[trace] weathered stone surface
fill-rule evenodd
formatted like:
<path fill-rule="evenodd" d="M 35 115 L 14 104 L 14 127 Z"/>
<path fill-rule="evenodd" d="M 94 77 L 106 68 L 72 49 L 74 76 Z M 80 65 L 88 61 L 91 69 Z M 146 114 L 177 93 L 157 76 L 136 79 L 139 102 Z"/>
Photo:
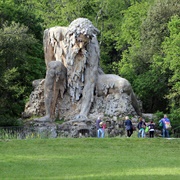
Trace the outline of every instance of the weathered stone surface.
<path fill-rule="evenodd" d="M 99 32 L 88 19 L 82 18 L 78 18 L 71 23 L 68 27 L 55 27 L 45 30 L 44 35 L 44 47 L 45 59 L 47 70 L 45 79 L 38 81 L 34 81 L 34 90 L 30 96 L 30 100 L 26 105 L 25 110 L 23 113 L 23 117 L 29 117 L 33 115 L 40 116 L 38 121 L 43 122 L 52 122 L 55 118 L 64 119 L 67 121 L 73 120 L 78 121 L 80 126 L 80 121 L 89 121 L 93 118 L 96 119 L 99 114 L 104 114 L 110 116 L 122 117 L 128 114 L 135 115 L 141 115 L 141 111 L 138 102 L 130 84 L 127 80 L 116 75 L 110 74 L 104 74 L 104 73 L 99 66 L 100 51 L 96 35 Z M 75 137 L 78 132 L 74 131 Z"/>
<path fill-rule="evenodd" d="M 33 121 L 27 122 L 25 127 L 26 131 L 24 131 L 25 135 L 24 137 L 27 138 L 48 138 L 67 137 L 79 138 L 88 137 L 97 137 L 96 120 L 97 119 L 89 120 L 85 119 L 81 119 L 81 121 L 77 120 L 72 120 L 62 123 L 64 124 L 59 124 L 52 122 L 45 122 L 39 121 L 37 118 Z M 125 132 L 124 129 L 123 121 L 114 121 L 113 119 L 105 118 L 104 121 L 106 123 L 107 127 L 105 130 L 105 137 L 108 137 L 123 136 Z"/>
<path fill-rule="evenodd" d="M 25 106 L 25 110 L 22 114 L 22 118 L 29 118 L 35 115 L 38 116 L 43 116 L 45 115 L 45 111 L 44 96 L 44 79 L 40 79 L 38 80 L 34 80 L 32 83 L 32 84 L 34 88 L 34 92 L 33 90 L 31 94 L 30 95 L 29 102 L 27 102 Z"/>

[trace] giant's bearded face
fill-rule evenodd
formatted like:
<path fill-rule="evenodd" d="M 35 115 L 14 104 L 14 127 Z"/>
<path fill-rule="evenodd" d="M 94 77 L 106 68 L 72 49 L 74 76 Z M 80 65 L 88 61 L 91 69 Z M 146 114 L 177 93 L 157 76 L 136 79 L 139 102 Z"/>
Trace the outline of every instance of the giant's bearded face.
<path fill-rule="evenodd" d="M 85 35 L 81 34 L 80 35 L 80 36 L 76 38 L 76 40 L 75 45 L 81 49 L 84 49 L 88 43 L 90 39 Z"/>
<path fill-rule="evenodd" d="M 67 60 L 67 66 L 68 72 L 67 70 L 68 80 L 68 85 L 70 88 L 70 94 L 72 97 L 73 101 L 75 100 L 79 100 L 82 94 L 82 92 L 84 85 L 84 75 L 86 67 L 87 59 L 88 61 L 88 57 L 87 50 L 88 52 L 87 46 L 89 42 L 90 44 L 90 37 L 89 39 L 86 35 L 80 34 L 80 35 L 76 37 L 74 35 L 72 46 L 69 47 L 68 55 Z"/>
<path fill-rule="evenodd" d="M 89 43 L 90 39 L 90 37 L 89 39 L 86 35 L 82 34 L 78 35 L 80 36 L 73 36 L 72 34 L 71 41 L 71 46 L 69 46 L 67 57 L 67 64 L 71 66 L 76 62 L 74 61 L 78 59 L 80 60 L 84 58 L 85 58 L 87 51 L 87 44 Z"/>

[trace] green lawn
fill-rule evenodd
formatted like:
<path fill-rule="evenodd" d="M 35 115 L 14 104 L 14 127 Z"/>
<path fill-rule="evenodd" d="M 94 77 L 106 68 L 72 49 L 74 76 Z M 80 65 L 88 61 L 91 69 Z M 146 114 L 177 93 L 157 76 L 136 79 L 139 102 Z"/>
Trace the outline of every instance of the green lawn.
<path fill-rule="evenodd" d="M 105 179 L 113 180 L 123 179 L 135 179 L 139 180 L 150 179 L 175 180 L 180 179 L 180 139 L 168 139 L 156 138 L 152 139 L 146 138 L 142 139 L 134 138 L 121 138 L 117 137 L 115 138 L 106 138 L 102 139 L 94 138 L 67 138 L 45 139 L 12 140 L 0 140 L 0 179 L 26 179 L 24 180 L 33 179 L 78 179 L 90 179 L 94 180 Z"/>

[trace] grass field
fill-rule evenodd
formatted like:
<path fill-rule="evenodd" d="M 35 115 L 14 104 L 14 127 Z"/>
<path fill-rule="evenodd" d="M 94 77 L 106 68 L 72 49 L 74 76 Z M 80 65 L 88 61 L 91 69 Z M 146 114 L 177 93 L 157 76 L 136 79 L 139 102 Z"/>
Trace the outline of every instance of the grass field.
<path fill-rule="evenodd" d="M 26 179 L 24 180 L 33 179 L 64 179 L 62 180 L 85 179 L 97 180 L 104 179 L 114 180 L 123 179 L 132 179 L 143 180 L 149 179 L 176 180 L 180 179 L 180 139 L 168 139 L 156 138 L 152 139 L 146 138 L 142 139 L 134 138 L 123 138 L 118 137 L 114 138 L 106 138 L 102 139 L 94 138 L 67 138 L 45 139 L 12 140 L 0 140 L 0 179 Z"/>

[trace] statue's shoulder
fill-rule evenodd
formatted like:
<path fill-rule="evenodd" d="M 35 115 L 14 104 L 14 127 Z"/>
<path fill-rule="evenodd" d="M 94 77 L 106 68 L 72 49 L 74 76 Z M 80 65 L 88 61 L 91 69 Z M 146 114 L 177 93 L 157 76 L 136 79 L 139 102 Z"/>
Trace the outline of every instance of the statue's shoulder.
<path fill-rule="evenodd" d="M 68 27 L 60 26 L 54 26 L 56 27 L 52 27 L 44 30 L 44 35 L 50 34 L 49 35 L 51 36 L 52 34 L 52 37 L 55 37 L 60 40 L 63 40 L 65 35 L 66 35 L 67 31 L 68 31 Z"/>

